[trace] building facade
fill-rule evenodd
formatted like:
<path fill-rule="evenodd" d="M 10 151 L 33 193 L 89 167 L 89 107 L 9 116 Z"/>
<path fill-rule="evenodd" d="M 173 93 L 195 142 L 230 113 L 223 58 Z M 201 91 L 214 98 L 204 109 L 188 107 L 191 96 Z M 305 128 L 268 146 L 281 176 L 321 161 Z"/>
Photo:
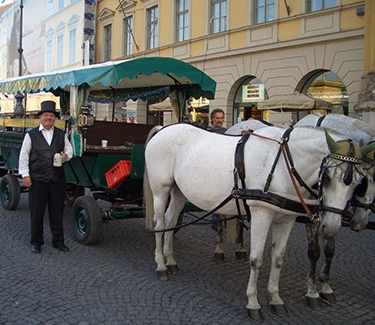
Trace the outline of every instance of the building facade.
<path fill-rule="evenodd" d="M 374 8 L 370 0 L 189 0 L 99 0 L 97 4 L 96 62 L 140 56 L 169 56 L 184 60 L 195 65 L 217 81 L 217 89 L 216 98 L 209 103 L 210 109 L 221 108 L 226 112 L 226 122 L 228 126 L 243 117 L 252 116 L 278 120 L 278 113 L 271 116 L 261 116 L 256 107 L 257 102 L 269 98 L 283 98 L 299 92 L 331 101 L 338 112 L 353 113 L 362 88 L 362 77 L 367 73 L 365 60 L 374 40 L 365 41 L 366 27 L 375 17 Z M 144 117 L 144 113 L 140 114 L 140 122 Z"/>
<path fill-rule="evenodd" d="M 23 21 L 22 46 L 23 50 L 22 63 L 22 75 L 53 71 L 68 68 L 72 68 L 92 63 L 94 58 L 96 1 L 92 0 L 23 0 Z M 19 60 L 20 20 L 20 0 L 15 0 L 0 6 L 0 79 L 4 79 L 18 76 Z M 40 101 L 47 99 L 55 100 L 59 105 L 59 100 L 51 94 L 35 94 L 28 95 L 26 111 L 33 111 L 39 109 Z M 15 102 L 14 98 L 0 95 L 0 101 L 1 113 L 12 113 Z"/>
<path fill-rule="evenodd" d="M 43 38 L 44 42 L 44 71 L 50 71 L 79 66 L 83 64 L 83 49 L 84 11 L 84 1 L 78 0 L 47 0 L 47 6 L 48 16 L 44 23 L 45 25 Z"/>

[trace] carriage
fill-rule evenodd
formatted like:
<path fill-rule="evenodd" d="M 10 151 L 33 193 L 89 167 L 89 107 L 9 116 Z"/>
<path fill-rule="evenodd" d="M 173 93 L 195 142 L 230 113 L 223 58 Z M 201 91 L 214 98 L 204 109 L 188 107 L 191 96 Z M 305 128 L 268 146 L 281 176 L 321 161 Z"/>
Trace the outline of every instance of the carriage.
<path fill-rule="evenodd" d="M 121 122 L 113 120 L 116 103 L 141 100 L 149 104 L 161 102 L 169 97 L 178 123 L 184 117 L 186 100 L 191 97 L 198 97 L 214 98 L 216 83 L 203 72 L 188 64 L 172 58 L 148 57 L 93 65 L 86 67 L 21 77 L 0 82 L 0 93 L 20 97 L 35 93 L 48 92 L 59 97 L 61 119 L 55 124 L 68 133 L 73 147 L 74 157 L 64 165 L 66 181 L 66 198 L 73 203 L 74 236 L 77 241 L 83 244 L 93 244 L 100 241 L 103 221 L 144 217 L 143 199 L 144 147 L 147 136 L 153 125 Z M 3 116 L 0 120 L 0 148 L 1 152 L 0 171 L 0 198 L 3 208 L 13 210 L 17 208 L 21 193 L 28 191 L 22 185 L 21 178 L 18 172 L 18 156 L 25 132 L 30 128 L 38 125 L 38 120 L 15 114 L 9 118 Z M 92 103 L 106 104 L 113 108 L 111 120 L 96 121 Z M 102 200 L 110 203 L 104 210 L 100 207 L 96 200 Z"/>

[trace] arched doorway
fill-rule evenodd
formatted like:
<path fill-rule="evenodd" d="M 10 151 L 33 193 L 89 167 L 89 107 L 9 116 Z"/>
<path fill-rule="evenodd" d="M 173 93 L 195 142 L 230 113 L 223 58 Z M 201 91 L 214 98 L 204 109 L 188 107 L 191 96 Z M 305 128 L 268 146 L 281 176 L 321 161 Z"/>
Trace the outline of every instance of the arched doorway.
<path fill-rule="evenodd" d="M 349 115 L 349 98 L 347 89 L 345 85 L 335 72 L 330 70 L 318 69 L 320 70 L 315 70 L 309 73 L 303 78 L 301 80 L 297 86 L 296 90 L 309 96 L 315 98 L 323 100 L 329 102 L 333 105 L 333 111 L 337 113 L 341 113 L 345 115 Z"/>
<path fill-rule="evenodd" d="M 236 82 L 232 88 L 233 90 L 233 124 L 237 123 L 241 121 L 246 120 L 251 117 L 256 119 L 263 120 L 263 113 L 257 110 L 257 106 L 258 102 L 268 99 L 267 91 L 263 82 L 259 79 L 254 76 L 245 76 L 240 79 Z"/>

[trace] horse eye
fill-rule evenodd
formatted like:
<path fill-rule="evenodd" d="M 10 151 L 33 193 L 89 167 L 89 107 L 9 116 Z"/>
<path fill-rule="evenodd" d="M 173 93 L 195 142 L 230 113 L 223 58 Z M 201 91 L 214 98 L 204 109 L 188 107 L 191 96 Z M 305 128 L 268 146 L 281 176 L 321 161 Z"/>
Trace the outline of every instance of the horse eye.
<path fill-rule="evenodd" d="M 322 182 L 325 186 L 326 185 L 329 183 L 331 179 L 329 175 L 327 174 L 329 173 L 324 173 L 322 177 Z"/>
<path fill-rule="evenodd" d="M 344 184 L 348 186 L 349 185 L 353 182 L 353 165 L 351 164 L 349 164 L 344 173 L 344 179 L 343 177 Z"/>
<path fill-rule="evenodd" d="M 361 197 L 365 196 L 365 195 L 367 191 L 368 185 L 368 181 L 367 177 L 364 177 L 361 182 L 356 188 L 354 194 L 357 196 Z"/>

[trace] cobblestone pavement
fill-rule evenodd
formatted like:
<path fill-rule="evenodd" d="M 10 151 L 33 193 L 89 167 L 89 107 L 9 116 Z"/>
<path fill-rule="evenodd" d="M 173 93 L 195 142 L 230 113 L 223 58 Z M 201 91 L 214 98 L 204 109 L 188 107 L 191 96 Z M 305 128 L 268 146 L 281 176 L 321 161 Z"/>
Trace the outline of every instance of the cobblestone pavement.
<path fill-rule="evenodd" d="M 66 210 L 66 242 L 72 248 L 69 254 L 61 253 L 51 248 L 48 228 L 46 244 L 41 255 L 32 255 L 29 245 L 29 219 L 25 198 L 16 212 L 0 211 L 0 324 L 75 324 L 79 325 L 98 324 L 249 324 L 246 312 L 246 290 L 249 268 L 248 262 L 234 260 L 233 248 L 228 244 L 225 261 L 217 262 L 212 259 L 214 236 L 209 227 L 197 226 L 182 230 L 176 235 L 175 245 L 180 271 L 171 281 L 159 282 L 154 272 L 153 251 L 154 243 L 152 234 L 144 232 L 143 220 L 130 220 L 105 224 L 105 238 L 99 245 L 90 247 L 80 245 L 72 240 L 68 219 L 70 210 Z M 281 293 L 289 309 L 289 316 L 274 316 L 265 304 L 267 300 L 266 287 L 269 265 L 268 258 L 260 278 L 260 297 L 266 319 L 265 324 L 375 324 L 375 231 L 366 231 L 359 234 L 343 229 L 339 235 L 336 256 L 332 272 L 338 301 L 335 306 L 324 306 L 314 311 L 304 305 L 305 281 L 308 265 L 306 255 L 306 242 L 302 225 L 297 225 L 292 233 L 287 253 L 287 259 L 281 278 Z"/>

